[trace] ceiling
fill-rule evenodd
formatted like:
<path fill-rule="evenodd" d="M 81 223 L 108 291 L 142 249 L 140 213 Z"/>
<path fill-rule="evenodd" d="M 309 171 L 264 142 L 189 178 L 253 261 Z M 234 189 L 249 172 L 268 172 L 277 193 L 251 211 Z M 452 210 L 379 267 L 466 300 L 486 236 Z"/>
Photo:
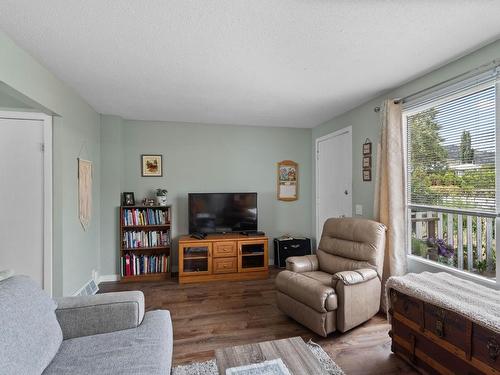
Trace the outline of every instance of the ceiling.
<path fill-rule="evenodd" d="M 500 34 L 500 1 L 465 0 L 357 0 L 303 0 L 176 0 L 84 0 L 0 0 L 0 27 L 14 40 L 78 93 L 99 113 L 118 115 L 128 119 L 271 126 L 314 127 L 384 92 L 498 38 Z"/>

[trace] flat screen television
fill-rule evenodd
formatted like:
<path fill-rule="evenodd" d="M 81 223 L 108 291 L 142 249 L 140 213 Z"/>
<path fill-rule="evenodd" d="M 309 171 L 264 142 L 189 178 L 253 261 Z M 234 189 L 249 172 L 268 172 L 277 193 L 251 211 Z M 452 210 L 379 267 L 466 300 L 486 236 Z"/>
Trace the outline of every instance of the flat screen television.
<path fill-rule="evenodd" d="M 189 215 L 189 230 L 190 234 L 197 232 L 200 233 L 225 233 L 234 232 L 257 231 L 257 193 L 252 192 L 250 193 L 188 193 Z"/>

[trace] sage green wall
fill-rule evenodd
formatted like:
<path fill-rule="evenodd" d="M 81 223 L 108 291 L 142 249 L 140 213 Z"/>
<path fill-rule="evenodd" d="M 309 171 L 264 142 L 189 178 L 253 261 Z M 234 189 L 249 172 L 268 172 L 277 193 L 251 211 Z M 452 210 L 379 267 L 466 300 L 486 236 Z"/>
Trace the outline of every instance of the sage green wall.
<path fill-rule="evenodd" d="M 194 124 L 165 122 L 123 121 L 121 129 L 116 118 L 102 116 L 101 140 L 102 144 L 102 209 L 101 273 L 105 275 L 118 273 L 118 244 L 116 208 L 119 204 L 120 191 L 133 191 L 137 202 L 146 196 L 153 196 L 155 188 L 166 187 L 169 192 L 168 199 L 173 207 L 173 236 L 188 233 L 187 192 L 225 192 L 258 191 L 259 228 L 271 237 L 289 233 L 309 236 L 311 232 L 311 129 L 304 129 Z M 276 199 L 276 162 L 289 158 L 299 163 L 299 200 L 295 202 L 281 202 Z M 140 164 L 140 154 L 163 154 L 164 178 L 141 177 Z M 121 178 L 115 174 L 120 167 L 122 171 Z M 122 146 L 117 144 L 121 138 Z"/>
<path fill-rule="evenodd" d="M 11 96 L 4 92 L 0 89 L 0 108 L 7 109 L 17 109 L 15 110 L 24 109 L 28 109 L 28 107 L 24 103 L 17 99 Z"/>
<path fill-rule="evenodd" d="M 363 182 L 361 173 L 362 153 L 362 145 L 368 137 L 373 143 L 373 164 L 376 160 L 376 145 L 379 138 L 380 128 L 379 114 L 374 112 L 374 107 L 379 106 L 387 98 L 396 98 L 403 97 L 427 88 L 487 63 L 500 58 L 500 41 L 497 41 L 425 75 L 357 107 L 329 121 L 314 128 L 312 132 L 312 146 L 314 151 L 316 139 L 327 134 L 348 126 L 352 126 L 353 140 L 353 214 L 355 204 L 363 204 L 363 217 L 373 218 L 374 175 L 371 182 Z M 315 227 L 315 205 L 312 206 L 314 223 L 313 228 Z M 313 170 L 315 170 L 315 162 L 313 158 Z M 315 190 L 315 185 L 313 181 L 313 195 Z M 375 167 L 371 170 L 375 173 Z"/>
<path fill-rule="evenodd" d="M 117 268 L 118 259 L 119 233 L 119 215 L 118 208 L 121 202 L 122 183 L 123 175 L 129 169 L 123 169 L 124 155 L 123 132 L 124 128 L 122 118 L 110 115 L 101 115 L 101 226 L 100 263 L 101 267 L 100 272 L 101 275 L 114 275 L 118 273 Z M 140 163 L 137 159 L 135 163 Z"/>
<path fill-rule="evenodd" d="M 54 188 L 53 217 L 54 230 L 53 289 L 55 295 L 66 295 L 73 294 L 91 278 L 91 271 L 99 269 L 100 221 L 100 119 L 98 114 L 75 93 L 27 53 L 16 45 L 7 35 L 0 31 L 0 80 L 5 86 L 36 103 L 47 112 L 57 114 L 53 120 L 53 184 Z M 77 169 L 77 158 L 82 149 L 82 157 L 93 161 L 93 209 L 91 225 L 87 231 L 83 231 L 78 218 Z M 13 105 L 6 102 L 5 106 Z"/>

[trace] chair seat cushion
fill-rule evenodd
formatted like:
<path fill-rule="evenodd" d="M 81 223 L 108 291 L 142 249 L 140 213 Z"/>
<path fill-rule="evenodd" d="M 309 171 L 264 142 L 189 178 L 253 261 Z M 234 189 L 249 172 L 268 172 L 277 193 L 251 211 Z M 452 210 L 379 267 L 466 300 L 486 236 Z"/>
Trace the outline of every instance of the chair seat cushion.
<path fill-rule="evenodd" d="M 64 340 L 59 351 L 52 362 L 42 374 L 47 375 L 55 375 L 70 374 L 74 375 L 95 374 L 108 374 L 161 375 L 170 374 L 172 354 L 172 325 L 169 312 L 165 310 L 157 310 L 145 314 L 142 324 L 136 328 L 107 333 Z"/>
<path fill-rule="evenodd" d="M 326 272 L 320 271 L 314 271 L 310 272 L 306 272 L 300 273 L 303 275 L 313 279 L 317 281 L 326 286 L 336 287 L 335 286 L 337 279 L 333 279 L 333 275 Z"/>
<path fill-rule="evenodd" d="M 279 291 L 319 312 L 326 312 L 336 310 L 338 305 L 334 288 L 325 285 L 316 279 L 297 273 L 285 270 L 285 271 L 280 272 L 276 278 L 276 286 Z"/>

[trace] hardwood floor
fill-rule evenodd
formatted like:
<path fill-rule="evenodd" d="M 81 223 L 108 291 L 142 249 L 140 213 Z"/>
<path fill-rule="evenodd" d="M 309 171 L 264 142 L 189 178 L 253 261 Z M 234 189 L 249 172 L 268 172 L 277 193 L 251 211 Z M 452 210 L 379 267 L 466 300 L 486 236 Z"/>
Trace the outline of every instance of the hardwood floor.
<path fill-rule="evenodd" d="M 279 271 L 271 270 L 269 279 L 264 280 L 233 282 L 219 282 L 180 285 L 174 280 L 157 282 L 119 283 L 103 283 L 99 285 L 101 292 L 132 290 L 142 290 L 145 295 L 146 310 L 167 309 L 171 312 L 174 330 L 174 350 L 173 359 L 174 365 L 196 361 L 203 361 L 214 358 L 214 349 L 296 336 L 301 336 L 306 342 L 310 339 L 319 344 L 347 374 L 418 374 L 404 362 L 392 354 L 390 350 L 389 325 L 383 315 L 378 315 L 366 323 L 345 334 L 334 333 L 325 338 L 318 336 L 286 316 L 276 307 L 274 279 Z"/>

